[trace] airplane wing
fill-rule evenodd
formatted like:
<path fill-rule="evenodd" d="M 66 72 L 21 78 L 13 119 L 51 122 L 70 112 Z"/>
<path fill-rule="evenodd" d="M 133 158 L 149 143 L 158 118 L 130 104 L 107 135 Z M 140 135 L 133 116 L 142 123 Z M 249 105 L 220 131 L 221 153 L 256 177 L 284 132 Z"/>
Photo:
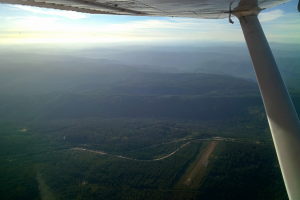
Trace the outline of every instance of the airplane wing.
<path fill-rule="evenodd" d="M 237 8 L 240 3 L 240 0 L 0 0 L 1 3 L 16 4 L 40 7 L 57 9 L 75 11 L 94 14 L 103 14 L 126 15 L 155 16 L 184 17 L 201 18 L 227 18 L 230 8 Z M 247 9 L 253 5 L 258 6 L 263 9 L 275 6 L 289 0 L 242 0 L 244 6 L 240 7 L 240 9 Z"/>

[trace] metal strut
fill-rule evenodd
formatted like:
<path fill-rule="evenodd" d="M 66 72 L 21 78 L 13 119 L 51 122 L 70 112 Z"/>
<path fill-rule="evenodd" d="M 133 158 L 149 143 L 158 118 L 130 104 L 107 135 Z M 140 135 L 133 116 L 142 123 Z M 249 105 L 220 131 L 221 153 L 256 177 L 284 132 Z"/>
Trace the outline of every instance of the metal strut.
<path fill-rule="evenodd" d="M 229 23 L 234 24 L 234 21 L 232 19 L 232 6 L 233 2 L 234 1 L 230 2 L 229 7 L 229 19 L 228 17 Z"/>
<path fill-rule="evenodd" d="M 293 104 L 283 81 L 272 53 L 257 16 L 259 12 L 259 8 L 253 11 L 255 12 L 238 13 L 234 13 L 239 19 L 253 64 L 260 90 L 267 116 L 281 170 L 288 195 L 290 200 L 300 200 L 300 125 L 298 117 Z"/>

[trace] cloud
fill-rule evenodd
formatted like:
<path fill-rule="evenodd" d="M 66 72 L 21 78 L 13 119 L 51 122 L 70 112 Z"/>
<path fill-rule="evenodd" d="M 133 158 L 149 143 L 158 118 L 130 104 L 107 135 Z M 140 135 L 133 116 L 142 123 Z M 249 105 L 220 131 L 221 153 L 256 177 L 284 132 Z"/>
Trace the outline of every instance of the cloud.
<path fill-rule="evenodd" d="M 267 12 L 264 12 L 259 15 L 259 18 L 261 22 L 267 22 L 272 21 L 281 17 L 284 16 L 284 11 L 279 9 L 271 11 Z"/>
<path fill-rule="evenodd" d="M 45 41 L 49 42 L 58 41 L 65 42 L 70 41 L 75 43 L 93 41 L 91 42 L 114 41 L 170 41 L 239 41 L 243 40 L 239 26 L 229 24 L 228 22 L 224 23 L 224 20 L 207 20 L 191 19 L 169 18 L 159 19 L 155 18 L 144 20 L 127 21 L 116 23 L 101 23 L 101 19 L 97 24 L 89 24 L 78 21 L 75 23 L 67 23 L 59 17 L 48 17 L 24 16 L 22 17 L 16 17 L 12 19 L 6 19 L 7 28 L 3 27 L 5 30 L 17 33 L 23 33 L 20 35 L 13 35 L 9 41 L 20 39 L 20 40 L 29 42 L 36 41 L 40 42 Z M 1 37 L 9 39 L 9 35 L 6 34 Z M 219 36 L 221 32 L 222 37 Z"/>
<path fill-rule="evenodd" d="M 66 15 L 66 11 L 60 11 L 27 7 L 25 9 L 33 14 L 25 15 L 15 8 L 24 10 L 24 6 L 13 7 L 16 14 L 0 16 L 0 27 L 2 31 L 7 33 L 0 34 L 0 42 L 11 41 L 41 42 L 51 42 L 58 41 L 62 43 L 66 42 L 77 43 L 112 41 L 128 41 L 159 42 L 170 41 L 179 42 L 183 41 L 190 42 L 196 41 L 213 42 L 244 42 L 243 34 L 237 19 L 233 25 L 228 23 L 227 19 L 210 20 L 206 19 L 155 17 L 125 19 L 121 16 L 97 15 L 87 15 L 74 12 L 75 16 Z M 268 12 L 262 12 L 260 18 L 262 22 L 273 22 L 262 24 L 270 41 L 291 42 L 295 42 L 300 43 L 299 36 L 300 31 L 298 18 L 295 18 L 295 14 L 290 14 L 279 9 Z M 71 20 L 87 17 L 89 17 L 89 20 Z M 63 12 L 63 17 L 68 17 L 69 20 L 61 17 Z"/>
<path fill-rule="evenodd" d="M 51 9 L 47 9 L 32 7 L 28 6 L 16 5 L 11 5 L 15 8 L 20 9 L 24 11 L 26 11 L 37 14 L 50 15 L 54 16 L 58 16 L 67 18 L 72 19 L 81 19 L 89 17 L 87 16 L 89 15 L 73 11 L 64 11 Z"/>

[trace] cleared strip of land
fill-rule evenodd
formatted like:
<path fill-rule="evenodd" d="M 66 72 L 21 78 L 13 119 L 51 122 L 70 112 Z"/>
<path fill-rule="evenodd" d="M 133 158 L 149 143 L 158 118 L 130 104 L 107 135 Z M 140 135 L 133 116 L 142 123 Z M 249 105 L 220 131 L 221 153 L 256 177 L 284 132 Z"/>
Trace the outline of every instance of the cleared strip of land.
<path fill-rule="evenodd" d="M 176 187 L 180 187 L 192 189 L 197 189 L 200 185 L 202 182 L 203 177 L 205 176 L 210 157 L 214 151 L 219 141 L 213 140 L 214 141 L 210 141 L 202 151 L 200 151 L 196 159 L 187 170 L 180 180 L 179 181 Z"/>
<path fill-rule="evenodd" d="M 40 192 L 40 196 L 41 200 L 53 200 L 57 199 L 54 194 L 51 190 L 49 186 L 46 183 L 42 177 L 40 173 L 38 173 L 36 177 L 36 179 L 38 183 L 38 187 Z"/>

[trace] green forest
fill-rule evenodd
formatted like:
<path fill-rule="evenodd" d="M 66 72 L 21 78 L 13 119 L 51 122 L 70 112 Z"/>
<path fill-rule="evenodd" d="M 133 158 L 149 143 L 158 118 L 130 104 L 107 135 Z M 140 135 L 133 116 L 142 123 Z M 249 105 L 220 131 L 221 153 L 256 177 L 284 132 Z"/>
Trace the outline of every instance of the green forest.
<path fill-rule="evenodd" d="M 0 199 L 10 200 L 95 199 L 144 199 L 171 199 L 214 199 L 237 200 L 244 199 L 259 200 L 274 199 L 283 200 L 287 197 L 259 92 L 255 81 L 220 74 L 143 72 L 119 67 L 114 68 L 108 67 L 91 68 L 87 66 L 70 71 L 65 67 L 58 71 L 54 69 L 2 69 L 1 80 L 8 76 L 0 87 L 1 96 L 0 103 Z M 298 111 L 300 110 L 300 94 L 298 88 L 290 87 L 292 97 Z M 297 80 L 291 78 L 291 84 Z"/>

